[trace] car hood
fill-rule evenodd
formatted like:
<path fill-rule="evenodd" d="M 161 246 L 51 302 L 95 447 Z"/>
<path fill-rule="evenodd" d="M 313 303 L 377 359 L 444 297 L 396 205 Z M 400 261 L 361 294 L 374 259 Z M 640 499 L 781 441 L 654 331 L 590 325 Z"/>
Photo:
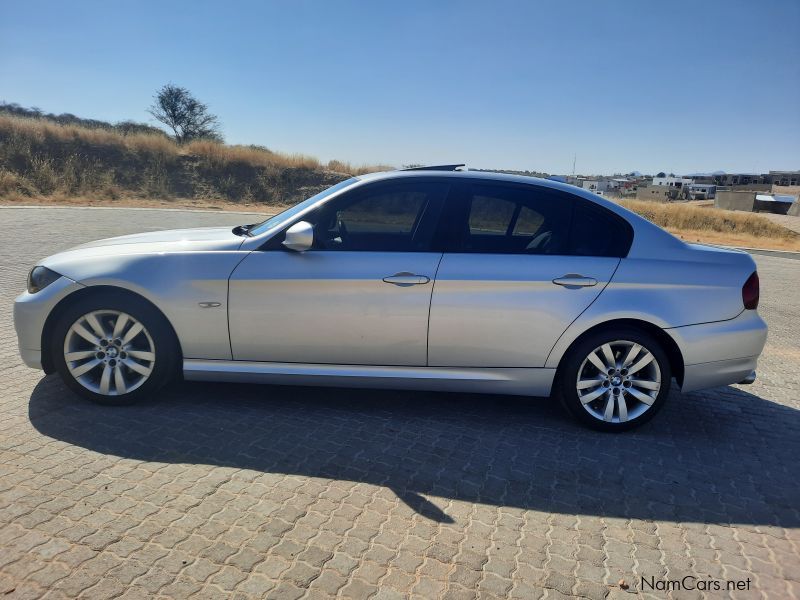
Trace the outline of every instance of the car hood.
<path fill-rule="evenodd" d="M 146 246 L 156 251 L 219 250 L 238 249 L 244 238 L 233 233 L 233 227 L 204 227 L 187 229 L 164 230 L 107 238 L 87 243 L 71 248 L 68 252 L 102 247 L 107 251 L 114 251 L 108 247 L 119 247 L 120 251 L 124 252 L 139 251 L 130 247 L 131 245 Z"/>
<path fill-rule="evenodd" d="M 200 252 L 221 252 L 238 250 L 245 238 L 234 234 L 232 227 L 208 227 L 202 228 L 159 231 L 108 238 L 80 245 L 46 258 L 38 263 L 59 273 L 78 280 L 77 274 L 83 271 L 79 265 L 104 264 L 110 268 L 144 257 L 168 254 L 182 254 Z"/>

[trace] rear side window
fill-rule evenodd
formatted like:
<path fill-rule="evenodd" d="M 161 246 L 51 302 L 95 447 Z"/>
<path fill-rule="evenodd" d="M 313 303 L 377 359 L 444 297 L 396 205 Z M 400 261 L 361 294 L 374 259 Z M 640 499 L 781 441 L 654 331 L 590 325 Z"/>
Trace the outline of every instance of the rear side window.
<path fill-rule="evenodd" d="M 513 254 L 562 254 L 568 243 L 572 203 L 569 198 L 531 186 L 511 186 L 484 184 L 471 186 L 466 199 L 466 223 L 456 247 L 458 252 Z"/>
<path fill-rule="evenodd" d="M 469 218 L 469 235 L 497 235 L 502 236 L 506 235 L 513 218 L 516 207 L 515 202 L 499 197 L 477 195 L 472 197 Z"/>
<path fill-rule="evenodd" d="M 607 257 L 626 257 L 632 243 L 633 235 L 631 226 L 622 218 L 601 207 L 591 206 L 588 202 L 578 199 L 575 204 L 567 253 L 573 255 Z"/>

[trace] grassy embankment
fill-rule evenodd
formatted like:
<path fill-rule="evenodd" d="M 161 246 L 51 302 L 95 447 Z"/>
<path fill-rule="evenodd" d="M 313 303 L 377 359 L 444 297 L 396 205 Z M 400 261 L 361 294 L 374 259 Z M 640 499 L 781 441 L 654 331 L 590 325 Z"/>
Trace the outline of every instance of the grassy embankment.
<path fill-rule="evenodd" d="M 701 207 L 684 204 L 675 204 L 630 200 L 624 200 L 622 205 L 675 234 L 686 241 L 745 247 L 800 251 L 800 235 L 757 214 L 716 209 L 712 207 Z"/>
<path fill-rule="evenodd" d="M 282 206 L 303 199 L 351 175 L 391 168 L 383 166 L 354 166 L 337 160 L 324 164 L 311 156 L 273 152 L 262 147 L 236 146 L 198 141 L 180 147 L 165 136 L 145 133 L 126 134 L 119 131 L 53 123 L 45 120 L 0 115 L 0 202 L 7 204 L 89 204 L 127 206 L 159 206 L 219 208 L 243 208 L 272 213 Z M 755 214 L 726 211 L 680 204 L 665 204 L 627 200 L 622 204 L 688 241 L 791 250 L 800 250 L 800 235 Z"/>
<path fill-rule="evenodd" d="M 100 203 L 132 205 L 170 204 L 177 206 L 190 204 L 217 205 L 265 205 L 270 208 L 300 200 L 351 175 L 390 168 L 382 166 L 354 166 L 341 160 L 324 164 L 312 156 L 274 152 L 262 147 L 228 145 L 199 140 L 180 147 L 166 136 L 143 133 L 126 134 L 112 130 L 60 124 L 42 120 L 0 115 L 0 198 L 6 203 Z"/>

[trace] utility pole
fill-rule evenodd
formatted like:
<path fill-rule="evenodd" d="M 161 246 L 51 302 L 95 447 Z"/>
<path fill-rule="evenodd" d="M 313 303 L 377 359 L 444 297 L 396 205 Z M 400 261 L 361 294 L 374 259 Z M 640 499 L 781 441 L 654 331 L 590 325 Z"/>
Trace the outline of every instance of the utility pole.
<path fill-rule="evenodd" d="M 575 176 L 576 158 L 576 153 L 573 158 L 573 165 L 572 174 L 573 178 Z"/>

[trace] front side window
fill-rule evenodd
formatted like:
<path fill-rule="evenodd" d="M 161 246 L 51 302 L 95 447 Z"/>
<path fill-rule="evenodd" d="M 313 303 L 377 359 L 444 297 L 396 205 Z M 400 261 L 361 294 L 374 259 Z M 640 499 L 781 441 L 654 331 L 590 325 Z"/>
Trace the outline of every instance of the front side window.
<path fill-rule="evenodd" d="M 358 182 L 358 178 L 351 178 L 338 183 L 309 198 L 266 220 L 253 226 L 249 230 L 249 235 L 256 236 L 261 234 L 288 221 L 307 208 L 335 193 Z"/>
<path fill-rule="evenodd" d="M 392 252 L 401 251 L 429 251 L 434 226 L 449 185 L 437 182 L 419 182 L 403 184 L 380 184 L 356 191 L 326 205 L 313 217 L 314 233 L 314 249 L 322 250 Z"/>

